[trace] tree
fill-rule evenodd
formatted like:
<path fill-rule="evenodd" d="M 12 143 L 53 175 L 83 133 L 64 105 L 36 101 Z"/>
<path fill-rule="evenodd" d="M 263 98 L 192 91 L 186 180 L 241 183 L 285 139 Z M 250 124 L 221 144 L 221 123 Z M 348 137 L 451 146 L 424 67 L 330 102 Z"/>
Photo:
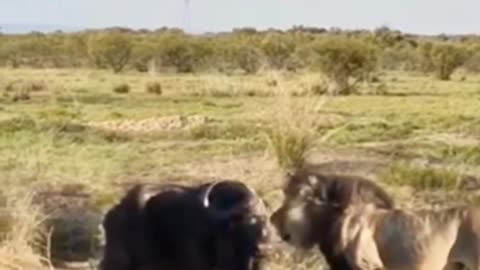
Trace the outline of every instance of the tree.
<path fill-rule="evenodd" d="M 343 94 L 350 94 L 354 88 L 356 82 L 360 81 L 375 69 L 377 57 L 374 48 L 367 43 L 355 39 L 342 36 L 324 37 L 299 51 L 299 52 L 306 61 L 310 60 L 311 64 L 317 67 L 330 79 L 331 83 L 329 89 L 329 93 L 334 95 Z"/>
<path fill-rule="evenodd" d="M 159 45 L 162 62 L 166 65 L 175 67 L 178 72 L 185 73 L 189 73 L 193 71 L 206 61 L 206 60 L 213 52 L 210 44 L 206 40 L 192 37 L 182 34 L 169 34 L 164 35 Z"/>
<path fill-rule="evenodd" d="M 464 64 L 468 57 L 467 51 L 463 47 L 445 42 L 434 44 L 428 52 L 427 56 L 433 68 L 436 77 L 441 80 L 449 80 L 451 76 L 456 69 Z"/>
<path fill-rule="evenodd" d="M 153 41 L 147 40 L 142 40 L 141 42 L 137 42 L 133 47 L 132 54 L 132 59 L 133 65 L 136 70 L 140 72 L 147 72 L 149 68 L 149 62 L 155 59 L 158 53 L 159 54 L 157 46 Z"/>
<path fill-rule="evenodd" d="M 88 51 L 89 55 L 93 60 L 97 66 L 101 67 L 105 65 L 109 66 L 116 73 L 121 72 L 130 60 L 132 49 L 132 42 L 127 34 L 118 32 L 103 32 L 92 35 L 89 39 L 88 44 Z"/>
<path fill-rule="evenodd" d="M 295 49 L 295 44 L 293 38 L 285 34 L 279 34 L 275 33 L 273 34 L 267 34 L 260 44 L 262 50 L 267 59 L 269 64 L 271 68 L 280 69 L 285 68 L 290 57 Z"/>

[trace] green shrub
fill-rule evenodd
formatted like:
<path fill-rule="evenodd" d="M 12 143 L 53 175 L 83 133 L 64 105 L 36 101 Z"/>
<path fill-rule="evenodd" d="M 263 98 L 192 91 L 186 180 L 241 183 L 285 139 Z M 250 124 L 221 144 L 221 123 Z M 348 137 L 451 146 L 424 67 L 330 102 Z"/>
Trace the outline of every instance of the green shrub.
<path fill-rule="evenodd" d="M 292 55 L 295 49 L 295 45 L 294 40 L 288 38 L 288 36 L 280 34 L 267 34 L 260 44 L 262 50 L 264 55 L 265 55 L 270 67 L 276 69 L 281 69 L 285 68 L 291 55 Z"/>
<path fill-rule="evenodd" d="M 293 97 L 285 94 L 276 100 L 277 105 L 276 109 L 272 112 L 272 123 L 265 129 L 266 140 L 268 144 L 271 155 L 275 158 L 278 165 L 281 169 L 287 171 L 302 167 L 307 161 L 308 156 L 314 148 L 318 138 L 316 132 L 317 125 L 315 111 L 318 107 L 318 101 L 312 96 L 297 103 Z"/>
<path fill-rule="evenodd" d="M 444 43 L 435 44 L 431 43 L 425 43 L 421 48 L 421 53 L 424 60 L 424 71 L 433 71 L 436 77 L 441 80 L 449 80 L 454 71 L 458 68 L 464 64 L 468 57 L 468 52 L 461 46 L 450 43 Z"/>
<path fill-rule="evenodd" d="M 125 34 L 116 32 L 102 32 L 91 36 L 88 42 L 88 52 L 91 58 L 97 66 L 101 67 L 107 65 L 116 73 L 121 72 L 130 60 L 132 49 L 132 44 L 129 37 Z"/>
<path fill-rule="evenodd" d="M 31 93 L 45 90 L 47 88 L 46 84 L 42 81 L 32 81 L 16 80 L 5 85 L 4 90 L 3 96 L 9 100 L 15 102 L 25 100 L 31 100 Z"/>
<path fill-rule="evenodd" d="M 253 74 L 257 73 L 260 68 L 262 64 L 263 59 L 263 55 L 260 49 L 255 46 L 250 44 L 246 42 L 241 42 L 227 45 L 228 47 L 224 48 L 223 52 L 221 57 L 234 66 L 239 68 L 248 74 Z"/>
<path fill-rule="evenodd" d="M 161 60 L 164 65 L 176 68 L 176 71 L 182 73 L 189 73 L 194 71 L 204 64 L 213 53 L 212 47 L 210 43 L 201 38 L 190 37 L 182 34 L 168 34 L 163 36 L 160 42 L 159 51 Z"/>
<path fill-rule="evenodd" d="M 147 82 L 146 87 L 146 92 L 149 93 L 160 95 L 162 94 L 162 87 L 160 83 L 158 82 Z"/>
<path fill-rule="evenodd" d="M 330 80 L 331 84 L 329 88 L 329 93 L 334 95 L 343 94 L 348 94 L 353 93 L 355 82 L 362 80 L 368 73 L 374 71 L 376 64 L 376 56 L 375 51 L 372 46 L 365 42 L 346 37 L 339 36 L 322 38 L 322 39 L 308 46 L 300 51 L 303 57 L 308 57 L 313 65 L 319 68 Z"/>
<path fill-rule="evenodd" d="M 116 85 L 113 87 L 113 91 L 116 93 L 122 94 L 127 93 L 131 92 L 130 91 L 130 86 L 128 84 L 124 83 Z"/>

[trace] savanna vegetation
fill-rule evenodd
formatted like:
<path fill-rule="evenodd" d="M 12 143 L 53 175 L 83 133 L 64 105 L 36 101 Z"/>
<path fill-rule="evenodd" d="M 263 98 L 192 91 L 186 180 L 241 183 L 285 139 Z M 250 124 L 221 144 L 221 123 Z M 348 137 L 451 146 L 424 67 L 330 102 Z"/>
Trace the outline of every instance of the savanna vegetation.
<path fill-rule="evenodd" d="M 245 28 L 226 33 L 207 34 L 199 36 L 188 35 L 177 29 L 135 30 L 117 28 L 70 33 L 0 35 L 0 263 L 0 269 L 24 269 L 67 268 L 66 262 L 93 262 L 101 256 L 102 236 L 98 226 L 104 213 L 131 184 L 139 182 L 199 182 L 211 177 L 224 177 L 242 180 L 254 187 L 273 209 L 282 200 L 281 186 L 283 172 L 308 162 L 323 163 L 325 172 L 360 174 L 378 181 L 405 206 L 417 207 L 426 203 L 449 204 L 480 201 L 476 192 L 480 187 L 480 36 L 422 36 L 403 33 L 384 27 L 371 31 L 294 27 L 286 31 Z M 269 264 L 270 269 L 318 269 L 322 258 L 280 255 Z"/>

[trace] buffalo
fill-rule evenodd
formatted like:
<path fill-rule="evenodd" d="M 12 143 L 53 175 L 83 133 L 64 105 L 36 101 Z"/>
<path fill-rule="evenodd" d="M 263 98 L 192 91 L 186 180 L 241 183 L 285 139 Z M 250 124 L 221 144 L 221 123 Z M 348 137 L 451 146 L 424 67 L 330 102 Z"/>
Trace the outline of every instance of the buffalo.
<path fill-rule="evenodd" d="M 241 182 L 230 180 L 220 180 L 197 185 L 163 184 L 139 184 L 132 187 L 120 201 L 106 213 L 103 223 L 105 235 L 105 249 L 100 265 L 100 270 L 147 270 L 151 269 L 198 270 L 258 270 L 268 249 L 271 233 L 268 216 L 263 202 L 251 188 Z"/>

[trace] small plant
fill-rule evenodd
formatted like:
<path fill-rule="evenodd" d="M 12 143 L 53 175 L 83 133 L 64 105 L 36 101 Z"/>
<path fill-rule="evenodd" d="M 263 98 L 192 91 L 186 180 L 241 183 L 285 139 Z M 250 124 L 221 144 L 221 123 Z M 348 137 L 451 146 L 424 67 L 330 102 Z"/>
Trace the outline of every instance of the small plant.
<path fill-rule="evenodd" d="M 274 110 L 272 117 L 272 124 L 266 130 L 266 136 L 270 151 L 275 158 L 280 168 L 286 171 L 301 167 L 306 163 L 308 156 L 315 145 L 317 138 L 315 133 L 316 129 L 316 116 L 315 112 L 317 108 L 317 101 L 314 97 L 310 97 L 297 103 L 295 99 L 290 94 L 285 93 L 280 97 L 277 103 L 277 110 Z"/>
<path fill-rule="evenodd" d="M 385 183 L 400 186 L 409 186 L 414 188 L 417 190 L 448 190 L 455 189 L 460 179 L 458 173 L 448 169 L 437 169 L 429 167 L 410 164 L 402 162 L 400 162 L 390 166 L 382 172 L 379 178 Z"/>
<path fill-rule="evenodd" d="M 278 128 L 272 128 L 267 130 L 267 134 L 270 146 L 277 160 L 279 166 L 287 170 L 301 167 L 306 161 L 308 154 L 312 147 L 313 140 L 312 136 L 306 133 L 300 129 L 296 129 L 291 127 L 284 129 Z"/>
<path fill-rule="evenodd" d="M 113 91 L 116 93 L 122 94 L 127 93 L 131 92 L 130 91 L 130 86 L 128 84 L 124 83 L 120 84 L 119 84 L 115 86 L 114 85 Z"/>
<path fill-rule="evenodd" d="M 325 85 L 321 84 L 315 84 L 311 86 L 311 93 L 314 95 L 322 95 L 327 93 L 327 87 Z"/>
<path fill-rule="evenodd" d="M 162 87 L 160 83 L 158 82 L 148 82 L 146 85 L 146 92 L 148 93 L 160 95 L 162 94 Z"/>
<path fill-rule="evenodd" d="M 272 80 L 267 80 L 267 86 L 271 87 L 275 87 L 278 86 L 278 81 L 274 79 L 270 79 Z"/>
<path fill-rule="evenodd" d="M 31 100 L 31 93 L 45 90 L 47 88 L 44 82 L 40 81 L 31 81 L 15 80 L 5 85 L 4 90 L 3 96 L 8 99 L 14 102 L 27 100 Z"/>

